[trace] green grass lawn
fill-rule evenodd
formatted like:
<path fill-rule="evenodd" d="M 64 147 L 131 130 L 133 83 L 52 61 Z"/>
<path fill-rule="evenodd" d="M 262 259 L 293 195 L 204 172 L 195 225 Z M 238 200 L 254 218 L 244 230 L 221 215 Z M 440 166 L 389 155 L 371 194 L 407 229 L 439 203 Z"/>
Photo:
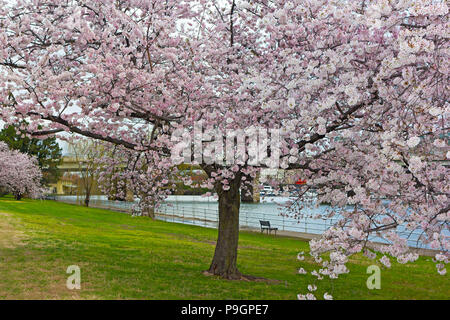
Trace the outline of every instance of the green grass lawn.
<path fill-rule="evenodd" d="M 298 251 L 308 251 L 308 243 L 298 239 L 247 232 L 240 233 L 238 264 L 240 272 L 277 281 L 256 282 L 240 281 L 229 281 L 203 275 L 202 271 L 207 269 L 213 254 L 217 230 L 152 220 L 142 217 L 132 217 L 126 214 L 47 201 L 25 200 L 18 202 L 10 198 L 0 198 L 0 299 L 296 299 L 297 293 L 306 293 L 306 286 L 314 281 L 312 276 L 296 274 L 300 266 L 311 272 L 316 267 L 309 258 L 301 262 L 296 259 Z M 439 276 L 430 257 L 421 258 L 418 263 L 405 265 L 394 263 L 391 269 L 381 269 L 381 290 L 370 290 L 366 288 L 367 267 L 374 262 L 358 255 L 348 264 L 351 272 L 334 281 L 324 280 L 318 284 L 320 298 L 326 290 L 337 299 L 450 299 L 450 285 L 447 276 Z M 81 269 L 81 290 L 70 290 L 66 289 L 67 269 L 71 265 L 78 265 Z"/>

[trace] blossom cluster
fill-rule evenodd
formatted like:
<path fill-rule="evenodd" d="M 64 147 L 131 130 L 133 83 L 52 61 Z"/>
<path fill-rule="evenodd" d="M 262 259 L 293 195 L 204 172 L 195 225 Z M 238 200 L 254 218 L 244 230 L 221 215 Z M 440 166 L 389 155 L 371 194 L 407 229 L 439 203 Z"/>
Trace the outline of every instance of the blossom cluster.
<path fill-rule="evenodd" d="M 37 198 L 41 196 L 43 191 L 41 184 L 42 174 L 41 170 L 40 170 L 36 159 L 20 152 L 15 150 L 9 150 L 8 146 L 4 143 L 0 141 L 0 189 L 3 189 L 13 194 L 18 199 L 19 199 L 26 195 L 33 198 Z"/>

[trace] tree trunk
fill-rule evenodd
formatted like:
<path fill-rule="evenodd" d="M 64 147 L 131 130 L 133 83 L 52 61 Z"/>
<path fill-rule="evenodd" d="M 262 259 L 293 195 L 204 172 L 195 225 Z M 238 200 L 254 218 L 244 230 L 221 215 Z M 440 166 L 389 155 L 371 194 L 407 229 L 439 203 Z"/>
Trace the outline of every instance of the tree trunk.
<path fill-rule="evenodd" d="M 152 219 L 153 220 L 155 220 L 155 212 L 154 207 L 150 207 L 152 208 L 149 208 L 145 211 L 143 215 Z"/>
<path fill-rule="evenodd" d="M 90 193 L 87 192 L 85 196 L 85 198 L 84 202 L 86 207 L 89 207 L 90 199 Z"/>
<path fill-rule="evenodd" d="M 20 201 L 22 198 L 22 194 L 18 193 L 16 193 L 15 195 L 14 193 L 15 200 Z"/>
<path fill-rule="evenodd" d="M 238 179 L 231 182 L 229 190 L 223 190 L 220 183 L 216 189 L 219 197 L 219 219 L 218 238 L 213 259 L 210 267 L 207 273 L 220 276 L 226 279 L 240 279 L 242 275 L 237 268 L 237 255 L 239 232 L 239 219 L 240 197 L 239 189 L 240 187 L 240 180 Z"/>

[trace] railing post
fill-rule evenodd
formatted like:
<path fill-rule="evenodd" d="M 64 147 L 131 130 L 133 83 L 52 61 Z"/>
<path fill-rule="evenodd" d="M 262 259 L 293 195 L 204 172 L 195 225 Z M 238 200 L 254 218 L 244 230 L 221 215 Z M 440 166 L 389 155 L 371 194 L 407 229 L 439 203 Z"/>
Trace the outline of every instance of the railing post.
<path fill-rule="evenodd" d="M 248 214 L 249 213 L 245 212 L 246 224 L 247 227 L 249 227 L 248 222 Z"/>
<path fill-rule="evenodd" d="M 307 233 L 307 219 L 305 216 L 304 220 L 305 218 L 305 233 Z"/>

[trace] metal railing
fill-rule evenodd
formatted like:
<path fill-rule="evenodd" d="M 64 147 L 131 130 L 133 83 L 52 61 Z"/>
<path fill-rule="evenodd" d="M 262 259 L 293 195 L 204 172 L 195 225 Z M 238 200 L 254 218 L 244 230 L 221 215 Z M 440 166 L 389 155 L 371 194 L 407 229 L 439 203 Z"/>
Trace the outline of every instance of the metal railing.
<path fill-rule="evenodd" d="M 282 231 L 289 231 L 302 233 L 321 234 L 334 224 L 339 219 L 327 219 L 321 220 L 306 218 L 300 218 L 298 219 L 275 213 L 260 212 L 240 210 L 239 219 L 241 229 L 260 229 L 260 220 L 268 220 L 272 227 L 276 227 Z M 157 211 L 157 218 L 164 221 L 173 222 L 196 225 L 213 228 L 217 228 L 219 219 L 218 210 L 206 208 L 202 208 L 183 206 L 176 207 L 171 205 L 163 204 Z"/>
<path fill-rule="evenodd" d="M 271 227 L 275 227 L 282 231 L 287 231 L 312 235 L 320 235 L 342 219 L 338 218 L 317 219 L 304 217 L 299 218 L 295 218 L 280 214 L 274 213 L 260 212 L 240 210 L 239 223 L 241 229 L 260 229 L 260 220 L 266 220 L 270 221 Z M 217 228 L 219 218 L 218 209 L 201 208 L 182 206 L 174 206 L 163 204 L 159 209 L 156 218 L 160 220 L 177 223 L 196 225 L 212 228 Z M 408 236 L 408 246 L 416 248 L 429 249 L 429 247 L 417 241 L 422 234 L 420 229 L 412 232 L 408 231 L 400 232 Z M 380 243 L 385 243 L 387 241 L 376 236 L 370 236 L 368 241 Z"/>
<path fill-rule="evenodd" d="M 277 228 L 282 231 L 287 231 L 315 235 L 321 234 L 327 230 L 337 222 L 341 218 L 323 219 L 316 219 L 304 217 L 296 218 L 291 217 L 278 213 L 260 211 L 250 211 L 241 209 L 239 219 L 240 229 L 260 229 L 260 220 L 266 220 L 270 221 L 271 226 Z M 164 203 L 155 211 L 155 217 L 159 220 L 176 223 L 180 223 L 194 225 L 211 228 L 217 228 L 219 219 L 218 208 L 215 209 L 181 205 L 177 204 Z M 128 202 L 96 200 L 92 199 L 90 207 L 119 211 L 132 214 L 136 203 Z M 408 243 L 411 247 L 426 248 L 428 247 L 416 242 L 421 235 L 420 229 L 413 232 L 408 232 L 409 238 Z M 60 197 L 56 197 L 57 202 L 58 201 L 74 204 L 82 204 L 82 199 Z M 371 241 L 384 243 L 386 242 L 374 236 L 368 239 Z"/>
<path fill-rule="evenodd" d="M 321 234 L 336 222 L 339 219 L 334 219 L 320 220 L 308 218 L 301 218 L 297 219 L 280 214 L 276 212 L 272 213 L 255 211 L 250 211 L 241 209 L 239 220 L 241 229 L 260 229 L 260 220 L 266 220 L 270 221 L 272 227 L 277 227 L 278 230 L 304 233 Z M 177 204 L 164 203 L 156 210 L 155 215 L 157 219 L 164 221 L 195 225 L 212 228 L 217 228 L 219 219 L 218 208 L 215 209 L 181 205 Z M 90 207 L 119 211 L 131 214 L 136 203 L 129 202 L 109 201 L 92 199 L 90 203 Z M 78 198 L 56 197 L 57 201 L 73 204 L 83 204 L 82 197 Z"/>

